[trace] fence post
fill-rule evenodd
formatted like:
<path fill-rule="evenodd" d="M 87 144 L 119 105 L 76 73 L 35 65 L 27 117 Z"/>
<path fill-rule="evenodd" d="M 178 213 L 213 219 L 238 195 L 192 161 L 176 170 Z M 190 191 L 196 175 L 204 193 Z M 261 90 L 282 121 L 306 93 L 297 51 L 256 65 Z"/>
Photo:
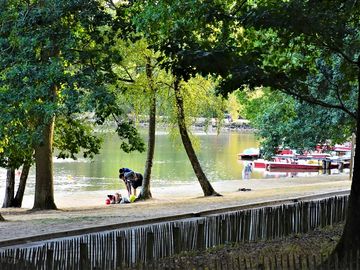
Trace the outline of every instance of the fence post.
<path fill-rule="evenodd" d="M 353 254 L 354 250 L 350 250 L 349 255 L 349 261 L 348 259 L 349 263 L 348 269 L 350 270 L 353 270 L 353 263 L 354 259 L 353 258 Z"/>
<path fill-rule="evenodd" d="M 173 229 L 173 236 L 174 250 L 174 254 L 177 254 L 181 252 L 181 241 L 180 232 L 180 228 L 176 226 L 174 226 Z"/>
<path fill-rule="evenodd" d="M 83 270 L 88 270 L 90 269 L 89 264 L 88 251 L 88 247 L 86 243 L 80 243 L 80 269 Z"/>
<path fill-rule="evenodd" d="M 118 236 L 117 238 L 116 236 L 116 267 L 120 269 L 122 269 L 123 262 L 121 261 L 123 261 L 122 250 L 122 236 Z"/>
<path fill-rule="evenodd" d="M 288 253 L 286 257 L 286 265 L 287 269 L 290 269 L 291 261 L 290 257 L 290 253 Z"/>
<path fill-rule="evenodd" d="M 338 255 L 339 254 L 335 253 L 334 264 L 335 266 L 335 270 L 339 270 L 339 264 Z"/>
<path fill-rule="evenodd" d="M 148 231 L 146 235 L 146 262 L 148 262 L 152 260 L 154 256 L 153 254 L 154 238 L 154 233 L 150 231 Z"/>
<path fill-rule="evenodd" d="M 221 244 L 225 244 L 226 242 L 227 229 L 226 225 L 226 221 L 227 220 L 223 219 L 221 221 Z"/>
<path fill-rule="evenodd" d="M 46 258 L 46 268 L 47 270 L 51 270 L 53 267 L 53 255 L 54 251 L 51 249 L 47 249 Z"/>
<path fill-rule="evenodd" d="M 312 267 L 311 269 L 315 269 L 313 270 L 317 269 L 317 262 L 316 257 L 314 254 L 312 257 L 312 265 L 311 263 Z"/>
<path fill-rule="evenodd" d="M 198 228 L 197 233 L 197 237 L 196 248 L 199 250 L 204 250 L 205 248 L 204 230 L 204 224 L 201 220 L 201 222 L 199 222 L 197 228 Z"/>
<path fill-rule="evenodd" d="M 295 254 L 296 253 L 292 253 L 292 259 L 293 265 L 293 269 L 297 269 L 297 260 Z"/>
<path fill-rule="evenodd" d="M 230 215 L 230 220 L 231 236 L 231 242 L 237 242 L 238 234 L 238 224 L 236 223 L 237 219 L 235 213 Z M 256 233 L 255 234 L 256 236 Z"/>

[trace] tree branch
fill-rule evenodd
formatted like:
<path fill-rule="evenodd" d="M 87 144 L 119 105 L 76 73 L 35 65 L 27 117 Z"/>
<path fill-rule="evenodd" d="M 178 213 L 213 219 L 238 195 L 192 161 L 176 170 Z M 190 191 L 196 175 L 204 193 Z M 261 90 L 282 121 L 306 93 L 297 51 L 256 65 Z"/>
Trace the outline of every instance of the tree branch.
<path fill-rule="evenodd" d="M 329 75 L 325 70 L 323 73 L 325 78 L 328 82 L 330 84 L 336 89 L 336 95 L 339 102 L 341 106 L 345 108 L 345 106 L 342 100 L 338 85 L 334 83 L 331 79 L 330 77 L 329 79 Z"/>
<path fill-rule="evenodd" d="M 230 14 L 231 17 L 236 15 L 240 10 L 247 2 L 247 0 L 245 0 L 241 2 L 235 10 L 235 11 Z"/>
<path fill-rule="evenodd" d="M 117 8 L 114 2 L 112 1 L 114 0 L 107 0 L 108 7 L 113 10 L 116 10 Z"/>
<path fill-rule="evenodd" d="M 120 65 L 124 70 L 125 72 L 129 77 L 131 81 L 129 82 L 134 82 L 134 80 L 131 75 L 127 68 L 123 65 L 122 64 Z"/>
<path fill-rule="evenodd" d="M 357 113 L 352 112 L 345 107 L 346 106 L 341 105 L 329 104 L 331 103 L 324 102 L 312 96 L 308 95 L 302 95 L 295 91 L 294 91 L 287 89 L 282 88 L 278 88 L 279 91 L 292 96 L 301 100 L 303 100 L 312 104 L 319 105 L 326 108 L 339 109 L 343 111 L 355 119 L 357 119 Z"/>
<path fill-rule="evenodd" d="M 336 53 L 337 53 L 341 56 L 348 62 L 352 64 L 355 64 L 356 66 L 357 62 L 356 61 L 351 59 L 350 56 L 346 55 L 345 53 L 335 46 L 332 46 L 328 44 L 324 41 L 321 41 L 322 44 L 327 48 L 335 52 Z"/>

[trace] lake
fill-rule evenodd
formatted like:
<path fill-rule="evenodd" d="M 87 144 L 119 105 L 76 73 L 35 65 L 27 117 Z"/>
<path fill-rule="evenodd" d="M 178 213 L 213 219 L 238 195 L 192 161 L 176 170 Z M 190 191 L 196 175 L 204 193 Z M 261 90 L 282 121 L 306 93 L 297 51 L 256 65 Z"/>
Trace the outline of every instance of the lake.
<path fill-rule="evenodd" d="M 99 133 L 105 139 L 100 153 L 92 160 L 81 158 L 77 160 L 67 159 L 54 159 L 54 189 L 56 194 L 84 191 L 118 190 L 125 187 L 118 179 L 118 168 L 123 167 L 128 167 L 143 174 L 146 157 L 146 152 L 142 153 L 135 152 L 128 154 L 120 151 L 120 142 L 116 134 L 109 132 Z M 248 148 L 257 147 L 258 143 L 254 134 L 250 133 L 242 133 L 235 131 L 224 131 L 218 135 L 214 132 L 205 133 L 200 131 L 195 131 L 194 135 L 198 138 L 199 145 L 197 152 L 199 160 L 210 182 L 215 181 L 227 181 L 243 179 L 248 182 L 252 179 L 303 176 L 320 174 L 322 172 L 300 173 L 272 173 L 261 170 L 253 170 L 250 175 L 243 172 L 247 161 L 238 160 L 237 154 Z M 152 174 L 152 187 L 170 186 L 185 183 L 193 183 L 197 181 L 180 139 L 172 140 L 167 132 L 159 130 L 156 134 L 156 146 Z M 3 202 L 6 173 L 5 169 L 0 169 L 0 200 Z M 25 194 L 31 196 L 34 192 L 34 168 L 32 168 Z M 146 138 L 146 130 L 141 132 Z M 17 178 L 21 173 L 17 171 Z"/>
<path fill-rule="evenodd" d="M 118 171 L 119 167 L 128 167 L 136 171 L 143 173 L 146 159 L 146 152 L 142 153 L 135 152 L 128 154 L 120 150 L 120 143 L 116 134 L 110 133 L 103 134 L 104 139 L 104 143 L 100 154 L 91 161 L 81 158 L 77 161 L 69 160 L 54 160 L 55 174 L 58 180 L 55 184 L 61 186 L 60 189 L 66 189 L 73 190 L 79 188 L 83 190 L 115 189 L 119 186 Z M 247 148 L 256 147 L 258 144 L 254 135 L 250 133 L 228 132 L 223 132 L 218 135 L 214 132 L 205 133 L 200 131 L 194 133 L 198 141 L 197 154 L 203 168 L 207 176 L 210 181 L 242 179 L 243 163 L 244 162 L 237 160 L 237 154 Z M 159 130 L 156 134 L 156 145 L 152 173 L 152 186 L 172 185 L 177 184 L 197 181 L 181 141 L 180 138 L 173 140 L 167 132 Z M 261 173 L 254 173 L 253 177 L 257 178 L 261 178 Z M 147 135 L 143 132 L 144 139 Z"/>

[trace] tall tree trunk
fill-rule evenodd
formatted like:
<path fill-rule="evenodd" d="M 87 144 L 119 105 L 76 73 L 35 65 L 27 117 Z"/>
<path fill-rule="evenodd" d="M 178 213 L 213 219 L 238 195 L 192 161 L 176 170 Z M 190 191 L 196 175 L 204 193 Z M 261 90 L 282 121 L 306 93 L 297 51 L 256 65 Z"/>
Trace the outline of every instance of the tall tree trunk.
<path fill-rule="evenodd" d="M 174 88 L 177 110 L 177 119 L 180 133 L 183 144 L 196 176 L 197 176 L 199 182 L 203 191 L 204 196 L 222 196 L 215 191 L 211 185 L 202 169 L 195 152 L 190 138 L 187 129 L 185 122 L 185 115 L 184 111 L 183 100 L 180 87 L 180 80 L 176 79 L 174 83 Z"/>
<path fill-rule="evenodd" d="M 26 184 L 28 177 L 30 169 L 30 164 L 24 164 L 22 170 L 20 177 L 19 185 L 15 196 L 13 202 L 12 206 L 15 207 L 21 207 L 25 190 Z"/>
<path fill-rule="evenodd" d="M 145 167 L 144 177 L 141 191 L 138 198 L 143 200 L 153 198 L 150 190 L 151 170 L 152 172 L 153 161 L 155 146 L 155 141 L 156 119 L 156 91 L 154 87 L 152 75 L 151 59 L 148 57 L 146 67 L 146 73 L 149 84 L 149 86 L 151 93 L 150 104 L 149 117 L 148 142 L 147 157 Z"/>
<path fill-rule="evenodd" d="M 5 196 L 2 208 L 12 207 L 13 197 L 14 199 L 15 183 L 15 169 L 11 168 L 10 168 L 8 169 L 7 170 L 7 174 L 5 192 Z"/>
<path fill-rule="evenodd" d="M 33 209 L 57 209 L 54 200 L 53 177 L 53 167 L 52 156 L 53 152 L 52 150 L 54 126 L 54 121 L 55 120 L 54 116 L 50 123 L 46 124 L 43 131 L 43 143 L 35 148 L 36 175 L 35 196 Z"/>
<path fill-rule="evenodd" d="M 350 196 L 349 201 L 349 205 L 345 224 L 343 233 L 334 251 L 336 253 L 340 256 L 337 257 L 340 259 L 344 258 L 344 253 L 351 250 L 354 251 L 359 250 L 360 246 L 360 210 L 360 160 L 360 135 L 359 131 L 360 123 L 360 57 L 359 55 L 357 66 L 358 64 L 358 95 L 357 120 L 356 143 L 356 148 L 355 152 L 353 173 Z"/>
<path fill-rule="evenodd" d="M 53 209 L 57 209 L 54 200 L 53 177 L 53 163 L 52 159 L 53 151 L 53 141 L 55 120 L 55 116 L 52 116 L 48 122 L 43 122 L 43 118 L 38 121 L 43 125 L 42 140 L 41 144 L 35 146 L 36 179 L 35 188 L 35 196 L 33 208 L 34 210 Z M 54 38 L 55 36 L 50 38 L 53 46 L 49 48 L 43 48 L 41 52 L 41 63 L 47 63 L 51 57 L 57 57 L 60 55 L 60 51 Z M 58 94 L 58 85 L 55 83 L 49 90 L 49 94 L 46 98 L 47 102 L 55 102 Z M 39 6 L 43 6 L 46 2 L 41 1 Z"/>

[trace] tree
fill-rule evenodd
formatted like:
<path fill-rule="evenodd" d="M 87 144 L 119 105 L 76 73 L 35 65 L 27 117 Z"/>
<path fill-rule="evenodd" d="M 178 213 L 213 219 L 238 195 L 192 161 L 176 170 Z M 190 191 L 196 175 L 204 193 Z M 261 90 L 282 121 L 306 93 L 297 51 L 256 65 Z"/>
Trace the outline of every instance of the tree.
<path fill-rule="evenodd" d="M 52 158 L 54 143 L 54 132 L 55 124 L 62 120 L 64 124 L 58 134 L 78 139 L 65 150 L 64 144 L 59 144 L 62 149 L 62 156 L 77 154 L 84 145 L 90 150 L 84 155 L 94 154 L 98 150 L 100 141 L 88 133 L 89 124 L 83 123 L 80 116 L 83 111 L 94 111 L 94 124 L 101 124 L 109 117 L 116 116 L 118 120 L 117 130 L 120 137 L 125 140 L 122 147 L 129 151 L 143 148 L 143 144 L 132 124 L 123 114 L 123 110 L 115 103 L 115 94 L 106 87 L 117 79 L 112 69 L 112 64 L 121 61 L 120 53 L 111 47 L 113 43 L 111 32 L 112 16 L 106 12 L 105 6 L 99 1 L 13 1 L 0 2 L 0 20 L 1 24 L 0 45 L 0 89 L 1 115 L 10 107 L 16 108 L 16 114 L 7 114 L 0 140 L 5 160 L 20 147 L 8 147 L 14 136 L 16 142 L 26 146 L 27 153 L 33 150 L 36 167 L 36 177 L 34 209 L 55 209 L 53 182 Z M 80 139 L 78 135 L 90 135 Z M 25 159 L 19 153 L 19 159 Z M 13 130 L 14 123 L 17 130 Z"/>
<path fill-rule="evenodd" d="M 280 92 L 275 92 L 268 89 L 260 89 L 253 91 L 244 89 L 243 91 L 236 91 L 241 104 L 243 105 L 241 112 L 251 123 L 261 141 L 260 146 L 261 146 L 263 155 L 268 157 L 273 155 L 275 150 L 281 145 L 302 151 L 314 149 L 318 143 L 327 143 L 329 139 L 333 144 L 338 143 L 342 143 L 348 140 L 354 130 L 354 121 L 345 113 L 335 109 L 324 109 L 323 107 L 299 101 L 290 96 Z M 338 126 L 342 126 L 344 132 L 339 132 Z"/>
<path fill-rule="evenodd" d="M 16 194 L 15 193 L 15 169 L 11 168 L 7 169 L 7 173 L 6 184 L 4 200 L 2 207 L 4 208 L 11 207 L 21 207 L 26 185 L 27 180 L 30 169 L 30 165 L 28 164 L 24 164 L 26 165 L 23 165 L 20 177 L 18 188 Z"/>
<path fill-rule="evenodd" d="M 18 188 L 14 198 L 11 205 L 13 207 L 21 207 L 22 205 L 23 198 L 25 191 L 26 184 L 28 177 L 30 169 L 30 165 L 28 164 L 24 164 L 21 171 Z"/>
<path fill-rule="evenodd" d="M 265 86 L 277 91 L 281 91 L 302 100 L 331 109 L 341 110 L 356 121 L 357 132 L 356 143 L 360 144 L 359 123 L 360 54 L 359 31 L 360 4 L 357 0 L 337 1 L 321 1 L 303 0 L 279 1 L 275 0 L 253 1 L 215 1 L 191 1 L 184 3 L 173 1 L 170 8 L 166 9 L 167 1 L 157 1 L 152 7 L 157 8 L 158 12 L 153 20 L 159 25 L 167 25 L 158 34 L 159 44 L 167 55 L 173 56 L 172 68 L 176 65 L 177 74 L 189 75 L 189 71 L 200 72 L 204 74 L 215 73 L 223 78 L 219 92 L 225 94 L 246 86 L 252 89 L 258 86 Z M 355 162 L 348 214 L 344 232 L 335 251 L 340 252 L 359 248 L 360 236 L 358 229 L 360 225 L 360 212 L 355 210 L 360 207 L 360 152 L 356 151 Z M 148 33 L 154 33 L 151 29 L 154 25 L 143 19 L 144 27 Z M 182 10 L 192 10 L 188 14 L 180 13 L 180 5 Z M 148 14 L 154 11 L 146 9 Z"/>
<path fill-rule="evenodd" d="M 117 45 L 123 48 L 125 56 L 121 66 L 117 67 L 117 72 L 123 77 L 127 75 L 132 82 L 122 82 L 128 91 L 121 93 L 120 99 L 132 108 L 128 111 L 135 113 L 136 118 L 141 117 L 148 108 L 149 110 L 149 118 L 148 149 L 143 185 L 142 190 L 138 198 L 143 199 L 149 198 L 152 161 L 155 147 L 155 124 L 157 111 L 168 120 L 164 120 L 171 126 L 170 131 L 174 136 L 175 132 L 174 126 L 178 126 L 178 116 L 176 106 L 175 108 L 176 101 L 173 94 L 168 91 L 173 91 L 172 84 L 174 80 L 172 76 L 161 68 L 158 59 L 161 53 L 155 53 L 147 47 L 149 46 L 143 38 L 135 42 L 120 40 Z M 185 105 L 184 116 L 182 128 L 187 134 L 189 126 L 193 123 L 192 117 L 209 117 L 222 115 L 222 110 L 223 104 L 222 100 L 214 96 L 214 86 L 208 81 L 199 77 L 188 83 L 182 82 L 182 90 L 187 94 L 182 94 Z M 186 141 L 193 148 L 189 135 Z M 197 169 L 200 164 L 194 166 Z M 205 183 L 203 188 L 207 188 Z"/>
<path fill-rule="evenodd" d="M 336 109 L 344 112 L 356 122 L 357 132 L 357 145 L 360 141 L 359 135 L 359 101 L 360 57 L 359 28 L 360 3 L 356 1 L 294 1 L 276 1 L 242 2 L 229 9 L 224 9 L 218 12 L 225 25 L 232 25 L 237 24 L 243 27 L 245 40 L 242 45 L 233 38 L 240 29 L 236 28 L 229 37 L 227 47 L 223 47 L 222 53 L 232 60 L 224 68 L 217 71 L 207 66 L 201 69 L 205 72 L 215 71 L 224 78 L 221 90 L 224 94 L 246 85 L 251 88 L 258 86 L 265 86 L 275 90 L 280 91 L 310 103 L 318 105 L 328 109 Z M 359 207 L 360 189 L 360 152 L 356 151 L 354 163 L 354 171 L 350 197 L 348 216 L 342 237 L 337 246 L 336 250 L 342 259 L 342 252 L 359 249 L 360 234 L 357 229 L 360 225 L 360 213 L 355 210 Z M 212 50 L 206 53 L 202 52 L 202 65 L 194 61 L 194 66 L 199 69 L 208 62 L 209 56 L 216 57 L 216 51 Z M 232 31 L 229 27 L 223 31 Z"/>
<path fill-rule="evenodd" d="M 9 207 L 12 205 L 12 201 L 14 196 L 15 182 L 15 170 L 13 169 L 8 169 L 7 172 L 6 183 L 5 190 L 6 188 L 4 201 L 3 206 L 3 208 L 8 207 Z"/>
<path fill-rule="evenodd" d="M 29 134 L 24 134 L 23 131 L 28 130 L 26 116 L 19 109 L 18 104 L 14 104 L 16 106 L 8 106 L 13 103 L 13 95 L 8 95 L 8 91 L 0 87 L 0 100 L 1 104 L 7 104 L 1 108 L 0 129 L 0 166 L 7 168 L 6 186 L 3 207 L 21 207 L 26 184 L 28 175 L 31 165 L 33 162 L 33 150 L 31 146 L 30 138 Z M 22 167 L 18 188 L 15 195 L 15 170 Z"/>
<path fill-rule="evenodd" d="M 188 133 L 187 128 L 185 121 L 186 117 L 185 116 L 183 95 L 181 89 L 180 82 L 179 78 L 175 78 L 174 85 L 174 90 L 176 103 L 177 113 L 177 118 L 180 135 L 185 149 L 194 171 L 200 184 L 204 194 L 204 196 L 221 196 L 213 188 L 210 183 L 202 169 L 194 149 L 190 138 Z"/>
<path fill-rule="evenodd" d="M 326 108 L 334 108 L 342 111 L 355 120 L 357 129 L 357 136 L 356 145 L 360 144 L 359 123 L 360 57 L 359 28 L 360 3 L 356 1 L 324 1 L 320 2 L 314 1 L 264 1 L 261 5 L 249 9 L 247 18 L 243 17 L 243 21 L 246 25 L 251 26 L 258 30 L 275 33 L 271 38 L 263 40 L 268 44 L 275 39 L 268 54 L 263 51 L 259 64 L 255 68 L 260 79 L 260 83 L 314 104 L 320 105 Z M 354 171 L 348 213 L 344 231 L 335 251 L 339 253 L 341 259 L 345 251 L 355 250 L 359 248 L 360 235 L 358 231 L 360 224 L 360 215 L 358 211 L 360 194 L 360 152 L 356 151 L 354 163 Z M 254 80 L 249 80 L 254 86 Z"/>
<path fill-rule="evenodd" d="M 149 59 L 148 57 L 146 65 L 146 74 L 149 84 L 149 88 L 151 95 L 150 100 L 149 117 L 148 140 L 148 145 L 144 176 L 144 182 L 140 193 L 138 197 L 140 199 L 147 199 L 152 197 L 150 189 L 151 170 L 152 170 L 153 161 L 155 146 L 155 140 L 156 118 L 156 89 L 154 85 L 153 78 L 153 70 L 150 57 Z"/>
<path fill-rule="evenodd" d="M 237 94 L 231 93 L 233 94 L 228 95 L 227 107 L 227 111 L 229 112 L 230 117 L 234 120 L 238 119 L 240 115 L 241 105 L 236 95 Z"/>
<path fill-rule="evenodd" d="M 156 113 L 158 104 L 157 100 L 160 93 L 165 87 L 158 83 L 161 81 L 165 83 L 166 73 L 159 68 L 156 55 L 153 51 L 147 48 L 147 42 L 143 39 L 139 39 L 135 41 L 128 39 L 119 39 L 115 45 L 120 47 L 125 56 L 121 64 L 114 70 L 122 77 L 128 77 L 128 81 L 118 81 L 122 88 L 128 91 L 120 91 L 118 98 L 118 103 L 127 104 L 128 108 L 128 113 L 134 114 L 135 118 L 144 117 L 144 112 L 148 111 L 148 121 L 149 125 L 148 130 L 147 156 L 145 164 L 145 169 L 143 182 L 141 191 L 138 198 L 143 200 L 152 198 L 150 187 L 151 181 L 151 174 L 153 162 L 155 146 Z"/>
<path fill-rule="evenodd" d="M 170 15 L 170 6 L 166 2 L 151 1 L 145 2 L 141 2 L 134 8 L 138 11 L 134 19 L 134 23 L 137 29 L 142 33 L 149 43 L 150 47 L 158 51 L 164 52 L 167 58 L 162 58 L 162 67 L 171 73 L 174 78 L 174 82 L 173 87 L 176 105 L 177 121 L 181 138 L 185 149 L 205 196 L 219 195 L 212 187 L 201 167 L 190 139 L 185 121 L 184 101 L 184 97 L 181 91 L 181 83 L 184 78 L 185 82 L 191 78 L 191 70 L 178 69 L 178 58 L 175 54 L 171 54 L 173 47 L 181 46 L 181 43 L 172 44 L 171 35 L 168 35 L 175 29 L 180 29 L 183 23 L 190 27 L 191 21 L 185 21 L 180 19 L 181 23 L 174 25 L 172 21 L 180 22 L 176 19 L 181 17 L 183 13 L 183 6 L 177 2 L 171 4 L 171 9 L 176 11 Z M 185 26 L 184 30 L 189 30 Z"/>

